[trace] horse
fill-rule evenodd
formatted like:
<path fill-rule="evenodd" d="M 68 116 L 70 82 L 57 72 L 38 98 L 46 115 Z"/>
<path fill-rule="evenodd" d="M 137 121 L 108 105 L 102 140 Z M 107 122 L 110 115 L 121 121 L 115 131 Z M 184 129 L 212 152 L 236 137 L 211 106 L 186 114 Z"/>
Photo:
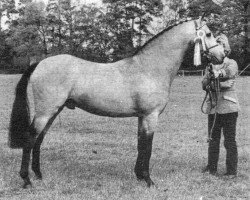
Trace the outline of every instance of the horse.
<path fill-rule="evenodd" d="M 22 160 L 21 164 L 20 175 L 24 182 L 23 189 L 32 185 L 29 175 L 29 165 L 32 153 L 32 160 L 31 167 L 37 178 L 42 180 L 42 174 L 40 168 L 40 147 L 47 131 L 59 113 L 66 107 L 70 109 L 79 108 L 95 115 L 113 117 L 138 117 L 138 143 L 137 148 L 138 154 L 134 170 L 136 176 L 138 180 L 145 181 L 148 187 L 154 185 L 149 172 L 149 164 L 152 151 L 152 142 L 159 116 L 164 110 L 169 100 L 170 88 L 184 57 L 185 53 L 189 46 L 193 43 L 198 31 L 202 31 L 205 33 L 204 40 L 204 45 L 206 48 L 206 54 L 214 64 L 222 63 L 225 56 L 224 50 L 222 46 L 218 45 L 213 35 L 205 22 L 199 19 L 182 22 L 167 28 L 152 38 L 130 57 L 111 63 L 100 63 L 87 61 L 67 54 L 63 54 L 49 57 L 36 64 L 34 64 L 27 69 L 21 77 L 16 87 L 15 98 L 13 105 L 10 122 L 8 143 L 11 148 L 22 148 Z M 31 120 L 30 107 L 28 97 L 30 93 L 33 94 L 34 106 L 34 116 Z M 32 91 L 28 90 L 28 86 L 32 88 Z"/>

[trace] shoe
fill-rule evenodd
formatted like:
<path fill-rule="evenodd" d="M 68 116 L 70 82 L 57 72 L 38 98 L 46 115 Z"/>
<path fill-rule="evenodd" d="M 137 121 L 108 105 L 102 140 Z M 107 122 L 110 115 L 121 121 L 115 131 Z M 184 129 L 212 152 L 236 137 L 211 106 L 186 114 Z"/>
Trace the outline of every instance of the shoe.
<path fill-rule="evenodd" d="M 227 172 L 223 175 L 226 176 L 230 179 L 232 179 L 237 177 L 237 173 L 236 172 L 230 173 L 232 172 Z"/>
<path fill-rule="evenodd" d="M 217 171 L 215 170 L 211 170 L 207 165 L 203 170 L 202 168 L 202 173 L 207 173 L 207 172 L 212 175 L 216 175 L 217 173 Z"/>

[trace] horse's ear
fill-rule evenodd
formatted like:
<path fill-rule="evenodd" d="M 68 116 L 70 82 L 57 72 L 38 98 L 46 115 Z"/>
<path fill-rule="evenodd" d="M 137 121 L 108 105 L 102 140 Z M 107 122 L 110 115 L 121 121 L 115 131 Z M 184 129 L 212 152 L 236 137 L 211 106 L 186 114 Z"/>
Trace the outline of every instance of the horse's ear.
<path fill-rule="evenodd" d="M 205 23 L 209 20 L 204 16 L 206 16 L 206 12 L 205 11 L 202 15 L 202 16 L 199 17 L 198 22 L 198 23 L 201 27 L 205 24 L 207 24 Z"/>
<path fill-rule="evenodd" d="M 197 21 L 197 28 L 199 29 L 202 25 L 203 18 L 202 20 L 202 18 L 204 17 L 200 16 L 197 20 L 196 23 Z"/>
<path fill-rule="evenodd" d="M 202 22 L 205 16 L 205 12 L 203 12 L 203 13 L 199 18 L 200 22 Z"/>
<path fill-rule="evenodd" d="M 205 17 L 207 13 L 206 12 L 205 10 L 202 15 L 201 15 L 199 19 L 200 19 L 201 23 L 203 21 L 207 21 Z"/>

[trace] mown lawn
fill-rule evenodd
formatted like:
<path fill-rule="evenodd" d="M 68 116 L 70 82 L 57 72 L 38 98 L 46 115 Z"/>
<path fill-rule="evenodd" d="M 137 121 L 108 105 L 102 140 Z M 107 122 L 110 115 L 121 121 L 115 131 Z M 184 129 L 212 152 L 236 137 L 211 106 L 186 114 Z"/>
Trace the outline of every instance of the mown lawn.
<path fill-rule="evenodd" d="M 96 116 L 77 109 L 73 111 L 65 109 L 55 121 L 43 143 L 41 157 L 43 177 L 43 181 L 35 180 L 32 171 L 30 175 L 33 182 L 33 188 L 25 190 L 21 189 L 22 181 L 19 175 L 21 156 L 21 150 L 10 150 L 6 144 L 9 119 L 13 97 L 14 87 L 20 76 L 14 75 L 0 75 L 0 82 L 0 165 L 0 199 L 59 199 L 88 199 L 122 199 L 126 200 L 133 199 L 139 200 L 143 199 L 147 200 L 154 199 L 158 200 L 169 199 L 200 199 L 204 200 L 211 199 L 250 199 L 250 187 L 249 183 L 250 169 L 250 78 L 242 77 L 238 79 L 239 96 L 242 109 L 239 115 L 237 136 L 239 156 L 239 176 L 235 179 L 228 179 L 222 175 L 225 171 L 225 151 L 222 142 L 219 166 L 219 176 L 215 177 L 208 174 L 202 174 L 201 169 L 205 166 L 207 157 L 207 145 L 206 141 L 207 129 L 206 116 L 200 112 L 200 107 L 205 93 L 200 88 L 201 77 L 177 77 L 173 83 L 170 101 L 165 111 L 161 116 L 157 132 L 154 137 L 152 158 L 150 167 L 153 180 L 157 183 L 157 187 L 148 189 L 145 183 L 136 180 L 133 170 L 137 154 L 137 118 L 116 119 Z"/>

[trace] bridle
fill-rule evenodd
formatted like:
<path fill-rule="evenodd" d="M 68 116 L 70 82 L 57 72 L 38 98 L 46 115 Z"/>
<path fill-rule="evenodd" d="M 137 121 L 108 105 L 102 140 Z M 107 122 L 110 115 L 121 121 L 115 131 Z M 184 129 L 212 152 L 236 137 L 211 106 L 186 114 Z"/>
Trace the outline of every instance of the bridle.
<path fill-rule="evenodd" d="M 200 41 L 202 48 L 202 52 L 201 50 L 202 55 L 207 57 L 209 59 L 214 58 L 218 61 L 217 57 L 213 55 L 210 51 L 212 49 L 220 45 L 218 43 L 210 47 L 207 47 L 206 43 L 204 37 L 205 39 L 206 34 L 204 30 L 202 30 L 202 26 L 203 27 L 207 24 L 199 25 L 196 20 L 194 21 L 195 25 L 196 33 L 197 37 L 194 40 L 196 43 L 197 39 L 199 43 Z"/>

